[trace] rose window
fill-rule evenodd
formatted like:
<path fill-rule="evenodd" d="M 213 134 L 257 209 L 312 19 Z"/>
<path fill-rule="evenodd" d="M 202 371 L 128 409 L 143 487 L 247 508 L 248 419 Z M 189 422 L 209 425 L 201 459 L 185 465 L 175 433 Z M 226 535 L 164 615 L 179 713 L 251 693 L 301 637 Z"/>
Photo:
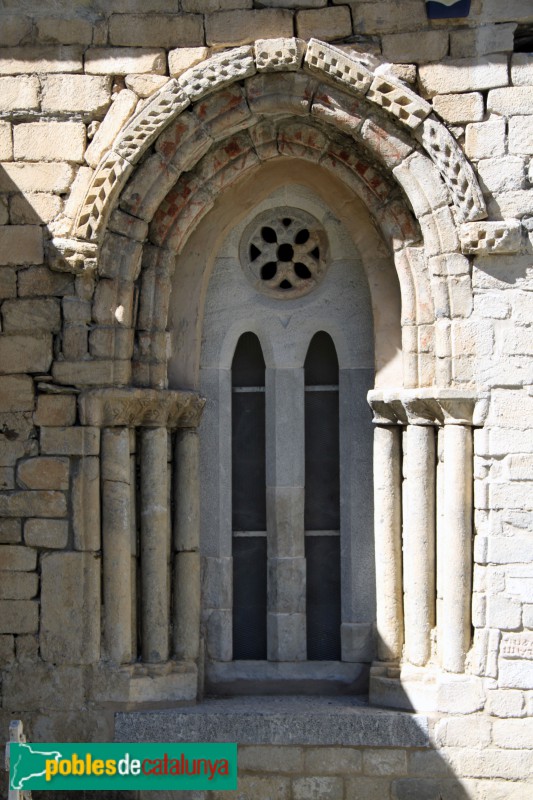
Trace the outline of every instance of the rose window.
<path fill-rule="evenodd" d="M 246 228 L 241 243 L 240 255 L 243 267 L 248 277 L 257 289 L 269 295 L 284 299 L 298 297 L 311 291 L 321 280 L 326 270 L 327 241 L 325 232 L 318 220 L 303 210 L 288 207 L 262 213 Z"/>

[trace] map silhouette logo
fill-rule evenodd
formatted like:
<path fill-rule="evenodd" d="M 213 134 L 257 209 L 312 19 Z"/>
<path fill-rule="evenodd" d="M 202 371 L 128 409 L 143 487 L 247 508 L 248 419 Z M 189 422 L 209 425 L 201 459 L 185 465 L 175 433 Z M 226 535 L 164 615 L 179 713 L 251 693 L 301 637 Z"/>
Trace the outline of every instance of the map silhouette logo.
<path fill-rule="evenodd" d="M 46 762 L 52 760 L 57 761 L 62 758 L 62 754 L 58 751 L 41 750 L 38 745 L 25 743 L 11 743 L 11 748 L 10 781 L 11 789 L 18 790 L 24 790 L 27 782 L 34 778 L 44 777 L 46 769 Z"/>

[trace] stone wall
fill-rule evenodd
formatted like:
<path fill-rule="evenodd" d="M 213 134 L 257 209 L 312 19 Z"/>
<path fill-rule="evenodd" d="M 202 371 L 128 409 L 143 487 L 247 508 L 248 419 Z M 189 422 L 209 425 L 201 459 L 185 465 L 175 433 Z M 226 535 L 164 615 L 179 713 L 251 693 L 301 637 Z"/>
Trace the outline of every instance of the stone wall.
<path fill-rule="evenodd" d="M 520 797 L 515 781 L 526 778 L 527 757 L 517 749 L 533 749 L 530 719 L 533 714 L 532 338 L 533 206 L 533 56 L 514 50 L 515 33 L 533 24 L 528 0 L 473 0 L 469 18 L 428 22 L 422 0 L 392 0 L 326 4 L 326 0 L 197 0 L 103 0 L 44 3 L 5 1 L 0 14 L 0 658 L 3 667 L 1 727 L 14 715 L 22 717 L 31 740 L 112 739 L 115 710 L 189 702 L 196 698 L 199 662 L 195 614 L 182 596 L 172 605 L 186 631 L 160 663 L 138 663 L 136 576 L 142 560 L 134 496 L 149 497 L 135 477 L 150 426 L 171 431 L 191 426 L 183 398 L 157 401 L 177 405 L 155 421 L 146 414 L 155 397 L 138 394 L 123 402 L 113 419 L 87 412 L 88 390 L 129 385 L 166 392 L 167 335 L 155 312 L 171 281 L 154 245 L 165 247 L 167 221 L 162 211 L 147 232 L 157 207 L 174 210 L 190 190 L 187 183 L 161 203 L 184 169 L 203 179 L 192 186 L 205 206 L 217 197 L 220 149 L 210 163 L 199 161 L 217 141 L 245 130 L 245 119 L 271 120 L 261 94 L 284 104 L 284 113 L 302 116 L 295 89 L 303 80 L 240 84 L 251 75 L 248 50 L 221 106 L 217 96 L 200 105 L 201 90 L 188 89 L 204 133 L 149 127 L 154 97 L 160 121 L 181 90 L 199 78 L 191 69 L 220 52 L 269 38 L 294 37 L 332 42 L 377 80 L 389 81 L 387 93 L 369 80 L 360 98 L 330 76 L 323 114 L 344 120 L 343 134 L 371 156 L 351 169 L 366 176 L 365 197 L 396 252 L 398 273 L 422 275 L 410 297 L 402 285 L 404 369 L 410 387 L 460 387 L 483 395 L 484 417 L 474 421 L 473 646 L 467 657 L 465 678 L 443 692 L 437 712 L 468 715 L 440 720 L 434 732 L 434 748 L 442 753 L 437 767 L 433 753 L 337 748 L 328 755 L 298 748 L 242 750 L 243 785 L 250 797 L 373 797 L 431 797 L 432 780 L 464 778 L 467 796 L 483 798 Z M 320 160 L 332 145 L 282 126 L 254 128 L 252 156 L 258 161 L 282 154 Z M 174 541 L 175 571 L 196 586 L 199 542 L 187 535 Z M 130 593 L 121 597 L 110 571 L 102 573 L 102 539 L 118 528 L 122 536 L 116 555 Z M 297 69 L 305 45 L 277 45 L 288 61 L 275 67 L 270 49 L 257 70 Z M 172 453 L 163 434 L 155 461 L 171 474 Z M 140 117 L 144 126 L 132 150 L 124 130 Z M 436 127 L 452 132 L 423 160 Z M 382 204 L 396 186 L 394 216 L 381 215 Z M 104 196 L 115 204 L 108 223 L 99 203 Z M 375 115 L 353 122 L 361 103 Z"/>

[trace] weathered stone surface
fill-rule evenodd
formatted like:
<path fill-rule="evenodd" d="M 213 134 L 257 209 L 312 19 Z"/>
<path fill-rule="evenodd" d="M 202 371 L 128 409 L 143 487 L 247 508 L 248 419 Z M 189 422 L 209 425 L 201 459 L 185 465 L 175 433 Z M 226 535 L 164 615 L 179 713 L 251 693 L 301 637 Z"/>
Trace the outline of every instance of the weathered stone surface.
<path fill-rule="evenodd" d="M 100 444 L 100 432 L 97 427 L 52 427 L 50 428 L 42 427 L 40 431 L 41 450 L 43 454 L 54 455 L 68 455 L 85 456 L 98 455 Z"/>
<path fill-rule="evenodd" d="M 436 30 L 432 31 L 422 31 L 415 33 L 406 33 L 386 35 L 382 39 L 382 50 L 384 58 L 392 62 L 409 63 L 422 63 L 430 61 L 441 61 L 448 53 L 448 32 L 444 30 Z"/>
<path fill-rule="evenodd" d="M 122 90 L 116 97 L 92 141 L 86 151 L 85 156 L 86 163 L 95 168 L 104 154 L 112 145 L 119 131 L 133 114 L 137 104 L 138 99 L 134 92 L 127 90 Z"/>
<path fill-rule="evenodd" d="M 99 558 L 91 553 L 64 553 L 44 555 L 41 562 L 41 599 L 42 607 L 40 637 L 40 647 L 43 660 L 59 664 L 90 664 L 99 660 L 100 652 L 100 563 Z"/>
<path fill-rule="evenodd" d="M 367 749 L 363 753 L 363 772 L 367 775 L 398 775 L 407 774 L 407 753 L 403 750 Z"/>
<path fill-rule="evenodd" d="M 367 92 L 372 82 L 372 74 L 362 62 L 348 55 L 338 48 L 315 39 L 310 39 L 304 60 L 304 67 L 312 72 L 317 73 L 322 77 L 325 73 L 332 80 L 341 84 L 346 91 L 354 90 L 363 94 Z"/>
<path fill-rule="evenodd" d="M 531 86 L 524 86 L 512 87 L 504 89 L 496 89 L 489 92 L 487 103 L 487 110 L 504 116 L 519 115 L 533 115 L 533 85 Z"/>
<path fill-rule="evenodd" d="M 208 45 L 242 45 L 254 42 L 257 36 L 257 32 L 261 33 L 262 38 L 289 37 L 293 36 L 293 17 L 290 11 L 280 8 L 270 9 L 252 10 L 245 14 L 238 10 L 222 11 L 207 15 L 205 23 L 206 31 L 206 41 Z"/>
<path fill-rule="evenodd" d="M 344 775 L 358 774 L 362 772 L 362 752 L 353 748 L 325 747 L 323 748 L 306 748 L 304 752 L 306 772 L 313 774 L 322 774 L 327 775 L 331 774 Z"/>
<path fill-rule="evenodd" d="M 484 114 L 484 105 L 483 96 L 478 92 L 470 92 L 472 93 L 436 95 L 433 99 L 433 107 L 437 114 L 446 122 L 452 124 L 456 124 L 482 121 Z"/>
<path fill-rule="evenodd" d="M 431 106 L 423 100 L 420 96 L 392 77 L 382 76 L 374 78 L 366 97 L 380 106 L 387 112 L 395 117 L 403 124 L 410 128 L 415 129 L 430 114 Z"/>
<path fill-rule="evenodd" d="M 513 153 L 533 155 L 533 115 L 529 116 L 512 117 L 509 121 L 509 152 Z"/>
<path fill-rule="evenodd" d="M 66 709 L 73 709 L 78 713 L 84 702 L 83 671 L 79 668 L 33 662 L 21 664 L 4 676 L 4 708 L 8 710 L 20 711 L 51 710 L 56 711 Z"/>
<path fill-rule="evenodd" d="M 38 47 L 19 47 L 3 49 L 0 55 L 0 74 L 7 75 L 15 75 L 23 73 L 79 73 L 83 71 L 83 52 L 80 46 L 42 46 Z"/>
<path fill-rule="evenodd" d="M 37 561 L 37 555 L 35 551 L 23 546 L 2 546 L 0 549 L 1 563 L 1 570 L 18 571 L 31 571 L 36 569 Z"/>
<path fill-rule="evenodd" d="M 0 515 L 12 517 L 30 517 L 59 518 L 67 515 L 67 506 L 64 493 L 57 491 L 20 491 L 13 493 L 0 495 Z"/>
<path fill-rule="evenodd" d="M 21 299 L 19 300 L 8 300 L 3 303 L 1 309 L 2 314 L 3 330 L 7 332 L 31 331 L 36 332 L 58 332 L 61 325 L 61 319 L 59 301 L 54 299 L 28 300 Z"/>
<path fill-rule="evenodd" d="M 246 746 L 239 750 L 239 769 L 250 771 L 267 771 L 269 768 L 277 773 L 302 773 L 304 764 L 304 752 L 301 748 L 295 747 L 257 746 Z"/>
<path fill-rule="evenodd" d="M 307 800 L 311 797 L 321 800 L 341 800 L 344 796 L 344 790 L 342 778 L 332 777 L 304 777 L 293 780 L 292 787 L 294 800 Z"/>
<path fill-rule="evenodd" d="M 0 412 L 23 411 L 29 411 L 33 410 L 34 402 L 34 393 L 33 382 L 31 378 L 26 376 L 14 376 L 4 376 L 0 382 Z"/>
<path fill-rule="evenodd" d="M 10 664 L 14 659 L 15 656 L 14 651 L 14 637 L 11 635 L 0 635 L 0 665 L 3 666 Z"/>
<path fill-rule="evenodd" d="M 19 13 L 2 17 L 2 26 L 0 32 L 0 45 L 4 47 L 9 46 L 15 46 L 19 44 L 23 38 L 27 37 L 31 33 L 32 25 L 31 18 Z"/>
<path fill-rule="evenodd" d="M 15 77 L 0 77 L 0 110 L 7 112 L 25 110 L 37 110 L 39 107 L 39 82 L 36 76 L 17 76 Z"/>
<path fill-rule="evenodd" d="M 162 75 L 131 74 L 126 76 L 125 81 L 127 88 L 136 93 L 138 97 L 145 98 L 149 97 L 155 92 L 162 88 L 167 81 L 168 80 L 166 76 Z"/>
<path fill-rule="evenodd" d="M 332 41 L 352 35 L 352 26 L 350 12 L 348 6 L 336 6 L 322 9 L 308 9 L 296 12 L 296 29 L 297 35 L 303 39 L 309 39 L 313 37 L 317 37 L 324 41 Z"/>
<path fill-rule="evenodd" d="M 209 51 L 207 47 L 182 47 L 175 50 L 171 50 L 168 55 L 169 65 L 169 72 L 172 77 L 177 77 L 190 68 L 203 61 L 208 57 Z"/>
<path fill-rule="evenodd" d="M 482 55 L 513 50 L 513 35 L 516 28 L 516 23 L 494 25 L 484 25 L 472 29 L 452 30 L 450 34 L 450 55 L 454 58 L 470 58 L 474 55 Z"/>
<path fill-rule="evenodd" d="M 169 47 L 183 46 L 187 47 L 203 44 L 203 29 L 202 18 L 198 15 L 175 13 L 171 15 L 135 15 L 113 14 L 110 19 L 109 26 L 110 44 L 122 46 Z"/>
<path fill-rule="evenodd" d="M 469 124 L 466 129 L 465 151 L 467 156 L 474 159 L 483 159 L 503 155 L 505 151 L 505 121 L 496 118 L 485 122 Z"/>
<path fill-rule="evenodd" d="M 39 584 L 39 578 L 37 573 L 29 572 L 6 572 L 1 574 L 0 587 L 0 599 L 5 600 L 26 600 L 34 598 L 38 592 Z"/>
<path fill-rule="evenodd" d="M 95 76 L 61 75 L 56 75 L 42 78 L 42 94 L 41 98 L 42 110 L 46 112 L 87 112 L 98 116 L 104 114 L 111 101 L 111 78 Z"/>
<path fill-rule="evenodd" d="M 14 195 L 10 200 L 10 217 L 12 224 L 25 224 L 38 225 L 44 223 L 48 224 L 54 220 L 60 213 L 63 207 L 63 202 L 61 198 L 52 194 L 38 193 L 28 193 L 24 195 Z"/>
<path fill-rule="evenodd" d="M 131 361 L 115 361 L 104 359 L 89 361 L 55 361 L 52 368 L 53 379 L 62 384 L 84 386 L 96 386 L 113 384 L 124 385 L 129 383 L 131 376 Z"/>
<path fill-rule="evenodd" d="M 9 161 L 13 158 L 12 127 L 10 122 L 0 121 L 0 161 Z M 1 211 L 0 214 L 0 224 L 4 224 L 8 221 Z"/>
<path fill-rule="evenodd" d="M 51 519 L 47 520 L 39 519 L 31 519 L 26 521 L 24 529 L 24 536 L 26 544 L 33 547 L 51 549 L 62 549 L 66 547 L 68 542 L 68 521 Z"/>
<path fill-rule="evenodd" d="M 38 632 L 39 622 L 39 602 L 30 600 L 0 600 L 0 633 L 12 633 L 16 634 L 33 633 Z"/>
<path fill-rule="evenodd" d="M 74 280 L 72 275 L 51 272 L 47 267 L 37 267 L 24 270 L 18 271 L 18 292 L 20 297 L 59 296 L 69 295 L 74 293 Z"/>
<path fill-rule="evenodd" d="M 477 166 L 479 176 L 482 187 L 493 193 L 497 193 L 523 189 L 525 185 L 525 158 L 516 156 L 503 156 L 498 158 L 480 160 Z"/>
<path fill-rule="evenodd" d="M 39 457 L 20 462 L 17 466 L 17 479 L 21 488 L 30 489 L 68 490 L 69 482 L 69 462 L 67 458 Z"/>
<path fill-rule="evenodd" d="M 74 178 L 74 172 L 73 167 L 65 163 L 3 163 L 0 172 L 0 191 L 47 192 L 65 193 L 69 188 Z"/>
<path fill-rule="evenodd" d="M 82 123 L 74 122 L 52 122 L 23 123 L 16 126 L 13 133 L 15 158 L 24 161 L 62 161 L 82 162 L 85 149 L 85 127 Z"/>
<path fill-rule="evenodd" d="M 43 43 L 74 44 L 90 44 L 92 40 L 93 30 L 93 26 L 89 20 L 78 18 L 45 17 L 37 20 L 37 37 L 39 41 Z"/>
<path fill-rule="evenodd" d="M 22 532 L 21 521 L 17 519 L 0 519 L 0 544 L 16 544 L 22 541 Z"/>
<path fill-rule="evenodd" d="M 44 255 L 43 250 L 42 230 L 39 226 L 10 225 L 8 226 L 0 226 L 0 264 L 7 265 L 39 264 L 43 262 Z"/>
<path fill-rule="evenodd" d="M 73 471 L 72 494 L 72 521 L 74 536 L 74 546 L 76 550 L 87 551 L 96 551 L 100 549 L 100 521 L 101 517 L 100 504 L 100 463 L 98 457 L 85 457 L 79 460 Z"/>
<path fill-rule="evenodd" d="M 285 39 L 279 38 L 277 39 L 262 39 L 256 40 L 254 47 L 256 64 L 258 71 L 289 71 L 299 69 L 306 49 L 306 43 L 302 40 L 295 38 Z"/>
<path fill-rule="evenodd" d="M 34 423 L 39 426 L 56 427 L 66 427 L 74 425 L 76 418 L 76 399 L 74 395 L 51 395 L 41 394 L 37 399 L 37 407 L 34 416 Z"/>
<path fill-rule="evenodd" d="M 514 53 L 511 58 L 511 81 L 514 86 L 528 85 L 529 86 L 533 85 L 533 60 L 530 53 Z"/>
<path fill-rule="evenodd" d="M 137 741 L 142 737 L 155 741 L 167 741 L 171 727 L 182 741 L 236 741 L 240 744 L 297 745 L 389 747 L 428 747 L 427 719 L 421 715 L 406 716 L 399 712 L 379 711 L 364 709 L 357 702 L 347 704 L 345 699 L 331 697 L 325 698 L 286 698 L 254 698 L 205 701 L 192 709 L 176 709 L 155 713 L 143 712 L 133 715 L 118 713 L 116 719 L 116 741 Z"/>
<path fill-rule="evenodd" d="M 418 216 L 428 213 L 432 210 L 448 204 L 451 198 L 448 190 L 437 171 L 433 167 L 431 161 L 421 153 L 413 153 L 394 169 L 393 173 L 410 199 L 414 212 Z"/>
<path fill-rule="evenodd" d="M 466 254 L 511 253 L 516 252 L 520 249 L 521 241 L 521 226 L 518 220 L 505 220 L 500 223 L 494 222 L 480 222 L 466 223 L 461 226 L 459 231 L 462 252 Z"/>
<path fill-rule="evenodd" d="M 118 48 L 98 47 L 88 48 L 85 57 L 85 69 L 88 74 L 105 75 L 127 75 L 131 73 L 151 73 L 163 75 L 166 70 L 166 60 L 165 51 L 160 49 L 143 49 L 134 47 L 128 48 L 122 47 Z"/>
<path fill-rule="evenodd" d="M 0 337 L 0 374 L 29 372 L 46 373 L 50 366 L 52 359 L 52 339 L 51 334 L 39 334 L 35 336 L 23 335 L 7 335 Z"/>
<path fill-rule="evenodd" d="M 486 58 L 446 59 L 439 63 L 422 65 L 419 70 L 420 83 L 425 97 L 430 97 L 440 94 L 489 89 L 508 86 L 508 69 L 506 56 L 496 55 Z"/>

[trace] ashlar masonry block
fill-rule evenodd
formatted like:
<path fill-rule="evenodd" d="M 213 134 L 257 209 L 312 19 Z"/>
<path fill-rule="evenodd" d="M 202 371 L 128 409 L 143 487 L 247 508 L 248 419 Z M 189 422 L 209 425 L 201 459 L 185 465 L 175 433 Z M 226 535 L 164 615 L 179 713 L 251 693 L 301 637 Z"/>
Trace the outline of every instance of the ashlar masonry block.
<path fill-rule="evenodd" d="M 437 94 L 465 92 L 509 86 L 507 56 L 498 54 L 490 57 L 485 57 L 443 60 L 439 63 L 422 65 L 419 70 L 419 74 L 422 91 L 426 97 L 432 97 Z"/>
<path fill-rule="evenodd" d="M 0 54 L 0 74 L 7 75 L 15 75 L 27 73 L 31 75 L 38 73 L 81 73 L 83 69 L 83 51 L 81 46 L 48 46 L 4 48 Z"/>
<path fill-rule="evenodd" d="M 159 48 L 149 49 L 134 47 L 94 47 L 87 50 L 85 57 L 85 70 L 87 74 L 104 75 L 127 75 L 131 73 L 136 73 L 140 74 L 149 73 L 164 75 L 166 71 L 166 56 L 165 51 Z"/>
<path fill-rule="evenodd" d="M 21 75 L 22 76 L 4 77 L 0 77 L 0 110 L 10 112 L 19 110 L 30 111 L 39 109 L 39 82 L 37 76 Z"/>
<path fill-rule="evenodd" d="M 84 124 L 78 122 L 48 121 L 50 122 L 22 123 L 14 127 L 14 154 L 16 159 L 27 161 L 68 161 L 82 163 L 84 154 L 86 137 Z"/>
<path fill-rule="evenodd" d="M 89 664 L 98 661 L 100 653 L 100 565 L 99 558 L 91 553 L 71 553 L 48 554 L 42 557 L 41 574 L 41 589 L 42 615 L 40 633 L 40 647 L 43 660 L 57 664 Z"/>
<path fill-rule="evenodd" d="M 0 600 L 0 633 L 12 633 L 16 634 L 35 633 L 38 631 L 39 623 L 39 602 L 31 600 Z"/>
<path fill-rule="evenodd" d="M 42 109 L 46 112 L 68 112 L 89 113 L 99 116 L 103 115 L 111 102 L 111 77 L 104 76 L 53 75 L 42 78 Z"/>

